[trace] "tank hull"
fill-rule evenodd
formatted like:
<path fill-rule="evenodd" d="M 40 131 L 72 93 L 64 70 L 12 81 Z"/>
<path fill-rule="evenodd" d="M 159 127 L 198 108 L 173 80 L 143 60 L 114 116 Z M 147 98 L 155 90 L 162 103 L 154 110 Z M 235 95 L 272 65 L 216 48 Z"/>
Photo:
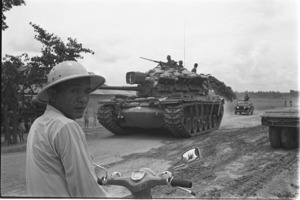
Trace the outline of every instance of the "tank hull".
<path fill-rule="evenodd" d="M 119 125 L 125 127 L 133 127 L 149 129 L 154 128 L 162 128 L 164 124 L 163 121 L 163 111 L 158 108 L 141 107 L 137 107 L 127 108 L 121 109 L 120 113 L 122 117 L 125 120 L 119 120 Z"/>
<path fill-rule="evenodd" d="M 120 135 L 129 134 L 137 131 L 141 132 L 141 128 L 148 131 L 160 129 L 171 134 L 176 137 L 186 138 L 205 133 L 209 131 L 218 129 L 222 120 L 224 108 L 224 101 L 218 98 L 201 97 L 197 99 L 185 99 L 181 98 L 177 99 L 171 98 L 166 98 L 162 99 L 158 98 L 138 98 L 130 101 L 124 100 L 101 102 L 102 106 L 100 106 L 98 113 L 98 120 L 104 127 L 116 135 Z"/>

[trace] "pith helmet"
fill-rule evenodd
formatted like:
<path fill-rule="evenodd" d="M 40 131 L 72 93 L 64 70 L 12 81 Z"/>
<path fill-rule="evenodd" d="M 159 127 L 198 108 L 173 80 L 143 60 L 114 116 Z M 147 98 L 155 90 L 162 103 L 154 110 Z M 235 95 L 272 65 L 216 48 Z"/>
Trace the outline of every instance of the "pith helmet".
<path fill-rule="evenodd" d="M 90 79 L 90 83 L 91 91 L 95 90 L 105 82 L 105 80 L 102 76 L 96 75 L 93 73 L 88 72 L 81 64 L 75 61 L 65 61 L 58 64 L 51 69 L 48 75 L 47 81 L 47 85 L 37 94 L 36 98 L 39 102 L 44 103 L 48 103 L 49 98 L 47 92 L 48 89 L 60 83 L 74 79 L 89 77 Z"/>

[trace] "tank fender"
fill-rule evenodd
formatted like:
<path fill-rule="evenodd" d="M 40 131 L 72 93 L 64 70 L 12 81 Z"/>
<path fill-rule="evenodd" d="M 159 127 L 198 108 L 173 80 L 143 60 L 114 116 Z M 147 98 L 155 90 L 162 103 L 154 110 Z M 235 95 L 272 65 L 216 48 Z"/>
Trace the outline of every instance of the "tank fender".
<path fill-rule="evenodd" d="M 98 104 L 100 105 L 104 104 L 105 105 L 113 105 L 116 103 L 112 101 L 99 101 Z"/>
<path fill-rule="evenodd" d="M 177 104 L 182 102 L 182 100 L 170 99 L 166 100 L 164 100 L 160 101 L 161 106 L 162 105 L 171 104 Z"/>

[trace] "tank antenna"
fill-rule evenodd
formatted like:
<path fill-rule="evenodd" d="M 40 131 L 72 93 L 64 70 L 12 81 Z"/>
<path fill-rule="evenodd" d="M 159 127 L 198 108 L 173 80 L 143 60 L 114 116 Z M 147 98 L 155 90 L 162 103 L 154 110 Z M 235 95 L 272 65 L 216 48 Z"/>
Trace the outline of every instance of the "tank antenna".
<path fill-rule="evenodd" d="M 185 60 L 185 18 L 184 21 L 184 65 L 186 65 Z"/>

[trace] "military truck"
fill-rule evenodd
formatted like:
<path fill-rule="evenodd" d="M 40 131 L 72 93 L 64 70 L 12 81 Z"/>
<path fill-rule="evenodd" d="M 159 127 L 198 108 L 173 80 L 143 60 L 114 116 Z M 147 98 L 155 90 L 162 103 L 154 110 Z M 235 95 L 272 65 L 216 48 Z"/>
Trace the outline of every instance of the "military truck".
<path fill-rule="evenodd" d="M 254 107 L 253 103 L 249 100 L 237 100 L 237 103 L 234 109 L 234 112 L 235 114 L 240 113 L 238 114 L 246 113 L 248 116 L 249 114 L 253 115 Z"/>
<path fill-rule="evenodd" d="M 267 111 L 261 117 L 262 126 L 263 125 L 269 126 L 269 137 L 270 143 L 273 148 L 282 148 L 289 149 L 298 148 L 299 146 L 299 108 L 297 107 L 291 107 L 287 108 L 284 108 Z"/>
<path fill-rule="evenodd" d="M 98 122 L 115 135 L 125 135 L 131 133 L 140 133 L 144 131 L 156 132 L 161 131 L 168 132 L 177 137 L 185 138 L 190 137 L 210 131 L 218 129 L 222 120 L 224 109 L 224 99 L 210 91 L 210 83 L 207 75 L 192 73 L 183 67 L 176 64 L 171 66 L 166 63 L 156 61 L 158 65 L 147 72 L 127 72 L 126 77 L 126 82 L 131 85 L 135 84 L 138 86 L 132 86 L 102 87 L 99 89 L 118 90 L 131 90 L 136 91 L 136 96 L 117 96 L 113 99 L 99 102 L 101 105 L 98 111 Z"/>

